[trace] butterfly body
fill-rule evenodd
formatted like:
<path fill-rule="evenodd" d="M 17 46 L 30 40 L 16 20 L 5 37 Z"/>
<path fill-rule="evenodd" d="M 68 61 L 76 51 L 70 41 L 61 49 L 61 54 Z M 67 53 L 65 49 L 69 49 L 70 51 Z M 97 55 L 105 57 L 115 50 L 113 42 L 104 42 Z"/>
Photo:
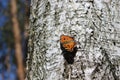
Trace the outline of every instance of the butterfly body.
<path fill-rule="evenodd" d="M 73 64 L 75 55 L 76 55 L 77 50 L 76 43 L 76 42 L 73 37 L 72 37 L 65 35 L 61 35 L 60 38 L 60 44 L 62 52 L 64 58 L 67 62 L 69 64 Z"/>

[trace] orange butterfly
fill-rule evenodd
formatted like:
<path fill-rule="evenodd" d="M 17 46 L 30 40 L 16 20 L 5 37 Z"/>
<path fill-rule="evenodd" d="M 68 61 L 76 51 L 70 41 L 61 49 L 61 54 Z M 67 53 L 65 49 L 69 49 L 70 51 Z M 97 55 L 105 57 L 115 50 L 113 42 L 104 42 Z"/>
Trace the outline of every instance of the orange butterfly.
<path fill-rule="evenodd" d="M 75 42 L 74 38 L 66 35 L 61 35 L 60 38 L 60 42 L 63 48 L 68 51 L 71 52 L 72 52 L 75 46 L 76 46 L 76 42 Z"/>

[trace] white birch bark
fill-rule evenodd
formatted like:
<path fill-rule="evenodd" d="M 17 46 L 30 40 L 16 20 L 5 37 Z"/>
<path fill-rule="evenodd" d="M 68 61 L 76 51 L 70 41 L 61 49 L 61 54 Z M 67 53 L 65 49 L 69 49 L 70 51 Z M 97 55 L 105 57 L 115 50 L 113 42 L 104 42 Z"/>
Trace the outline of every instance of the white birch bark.
<path fill-rule="evenodd" d="M 68 80 L 69 77 L 72 80 L 120 80 L 120 0 L 31 0 L 31 14 L 30 18 L 29 43 L 28 47 L 29 49 L 27 64 L 27 75 L 26 80 Z M 61 54 L 60 45 L 59 39 L 61 34 L 71 35 L 69 36 L 74 36 L 76 40 L 80 43 L 80 48 L 76 55 L 74 64 L 70 65 L 64 64 L 66 62 Z M 70 69 L 72 71 L 69 73 Z M 70 77 L 68 76 L 70 73 Z"/>

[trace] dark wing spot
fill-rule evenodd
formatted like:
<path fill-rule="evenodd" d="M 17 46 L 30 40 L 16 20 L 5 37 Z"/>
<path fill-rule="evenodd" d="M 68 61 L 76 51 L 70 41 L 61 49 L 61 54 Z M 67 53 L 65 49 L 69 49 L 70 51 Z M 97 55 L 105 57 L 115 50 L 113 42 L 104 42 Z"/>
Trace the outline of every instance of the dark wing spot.
<path fill-rule="evenodd" d="M 70 48 L 70 45 L 67 45 L 68 48 Z"/>

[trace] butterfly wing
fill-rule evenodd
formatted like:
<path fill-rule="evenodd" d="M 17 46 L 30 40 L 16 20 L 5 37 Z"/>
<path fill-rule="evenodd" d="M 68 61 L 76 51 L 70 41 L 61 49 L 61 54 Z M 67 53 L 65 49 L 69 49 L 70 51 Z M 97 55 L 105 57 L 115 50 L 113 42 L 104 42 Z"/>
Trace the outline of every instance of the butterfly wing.
<path fill-rule="evenodd" d="M 72 51 L 73 51 L 74 46 L 75 48 L 76 42 L 75 43 L 74 38 L 69 36 L 63 35 L 61 35 L 60 38 L 60 43 L 62 44 L 63 48 L 67 49 L 66 50 L 71 52 Z"/>
<path fill-rule="evenodd" d="M 60 38 L 60 44 L 62 51 L 63 56 L 67 63 L 69 64 L 73 64 L 75 55 L 76 55 L 77 50 L 76 43 L 73 37 L 72 37 L 65 35 L 61 35 Z"/>

